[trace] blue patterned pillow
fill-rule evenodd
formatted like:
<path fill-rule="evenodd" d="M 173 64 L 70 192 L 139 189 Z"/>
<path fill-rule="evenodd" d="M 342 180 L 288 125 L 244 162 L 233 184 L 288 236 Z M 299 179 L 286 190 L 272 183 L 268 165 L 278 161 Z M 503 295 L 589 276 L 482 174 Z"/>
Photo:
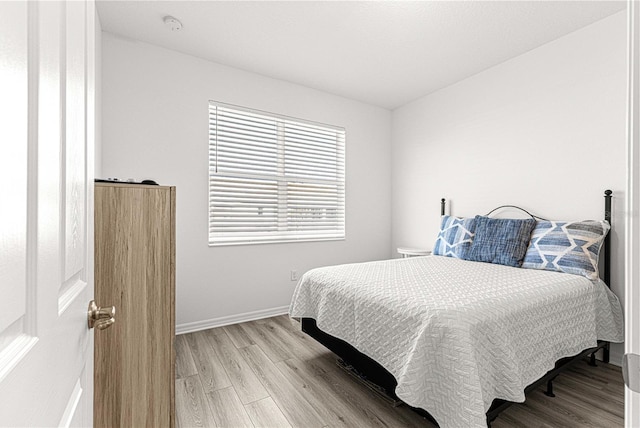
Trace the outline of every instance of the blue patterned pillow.
<path fill-rule="evenodd" d="M 475 216 L 476 227 L 474 239 L 468 254 L 467 260 L 499 264 L 516 267 L 520 267 L 525 256 L 532 232 L 536 224 L 535 219 L 504 219 Z"/>
<path fill-rule="evenodd" d="M 536 226 L 522 266 L 524 268 L 556 271 L 581 275 L 593 280 L 598 278 L 598 267 L 599 253 L 604 239 L 610 228 L 609 224 L 604 221 L 581 221 L 577 222 L 539 221 Z"/>
<path fill-rule="evenodd" d="M 475 228 L 475 218 L 461 218 L 446 215 L 442 217 L 441 227 L 433 249 L 433 254 L 436 255 L 465 259 L 473 239 Z"/>

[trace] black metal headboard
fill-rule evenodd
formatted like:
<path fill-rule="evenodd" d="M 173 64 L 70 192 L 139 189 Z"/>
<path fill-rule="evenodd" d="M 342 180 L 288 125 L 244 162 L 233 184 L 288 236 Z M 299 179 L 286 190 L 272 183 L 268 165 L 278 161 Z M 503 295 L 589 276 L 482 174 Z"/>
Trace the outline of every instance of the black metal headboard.
<path fill-rule="evenodd" d="M 611 259 L 611 228 L 609 232 L 606 236 L 604 243 L 604 265 L 603 280 L 609 288 L 611 288 L 610 281 Z M 612 228 L 612 216 L 611 212 L 612 190 L 605 190 L 604 194 L 605 202 L 605 211 L 604 215 L 605 219 L 609 224 Z"/>
<path fill-rule="evenodd" d="M 611 288 L 610 281 L 611 259 L 611 231 L 605 236 L 604 247 L 604 269 L 602 275 L 602 279 L 610 289 Z M 605 190 L 604 195 L 605 201 L 604 218 L 612 228 L 611 202 L 612 200 L 612 190 Z M 441 202 L 441 216 L 445 215 L 446 200 L 442 197 Z M 510 205 L 506 205 L 497 208 L 508 207 L 518 208 L 535 218 L 541 218 L 531 214 L 527 211 L 519 207 Z M 496 211 L 494 209 L 490 212 Z"/>

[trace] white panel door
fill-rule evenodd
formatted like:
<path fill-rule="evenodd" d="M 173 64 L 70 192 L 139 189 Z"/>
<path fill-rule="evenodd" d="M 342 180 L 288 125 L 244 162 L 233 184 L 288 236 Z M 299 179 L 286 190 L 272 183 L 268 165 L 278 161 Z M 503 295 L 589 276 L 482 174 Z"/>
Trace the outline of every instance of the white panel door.
<path fill-rule="evenodd" d="M 93 295 L 93 179 L 95 40 L 95 12 L 93 1 L 50 2 L 0 1 L 0 363 L 0 426 L 92 426 L 93 382 L 93 332 L 87 328 L 87 306 Z"/>

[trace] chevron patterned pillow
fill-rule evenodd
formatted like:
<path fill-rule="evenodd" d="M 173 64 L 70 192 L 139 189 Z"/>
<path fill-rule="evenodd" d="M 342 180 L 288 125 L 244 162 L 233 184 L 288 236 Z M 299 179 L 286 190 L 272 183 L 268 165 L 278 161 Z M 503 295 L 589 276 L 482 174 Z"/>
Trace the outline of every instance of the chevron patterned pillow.
<path fill-rule="evenodd" d="M 445 215 L 442 217 L 441 228 L 433 248 L 433 254 L 436 255 L 465 259 L 472 242 L 475 231 L 475 218 L 464 218 Z"/>
<path fill-rule="evenodd" d="M 522 267 L 524 268 L 556 271 L 585 276 L 593 281 L 599 277 L 598 269 L 599 252 L 605 237 L 611 226 L 605 221 L 584 221 L 572 222 L 550 221 L 538 221 L 534 230 Z"/>

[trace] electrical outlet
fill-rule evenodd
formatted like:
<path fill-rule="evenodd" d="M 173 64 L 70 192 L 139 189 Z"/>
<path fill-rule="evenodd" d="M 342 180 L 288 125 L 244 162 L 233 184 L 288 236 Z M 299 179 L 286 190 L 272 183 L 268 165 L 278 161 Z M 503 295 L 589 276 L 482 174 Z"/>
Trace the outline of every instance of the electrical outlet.
<path fill-rule="evenodd" d="M 292 270 L 291 269 L 290 274 L 291 281 L 297 281 L 298 279 L 298 274 L 297 270 Z"/>

